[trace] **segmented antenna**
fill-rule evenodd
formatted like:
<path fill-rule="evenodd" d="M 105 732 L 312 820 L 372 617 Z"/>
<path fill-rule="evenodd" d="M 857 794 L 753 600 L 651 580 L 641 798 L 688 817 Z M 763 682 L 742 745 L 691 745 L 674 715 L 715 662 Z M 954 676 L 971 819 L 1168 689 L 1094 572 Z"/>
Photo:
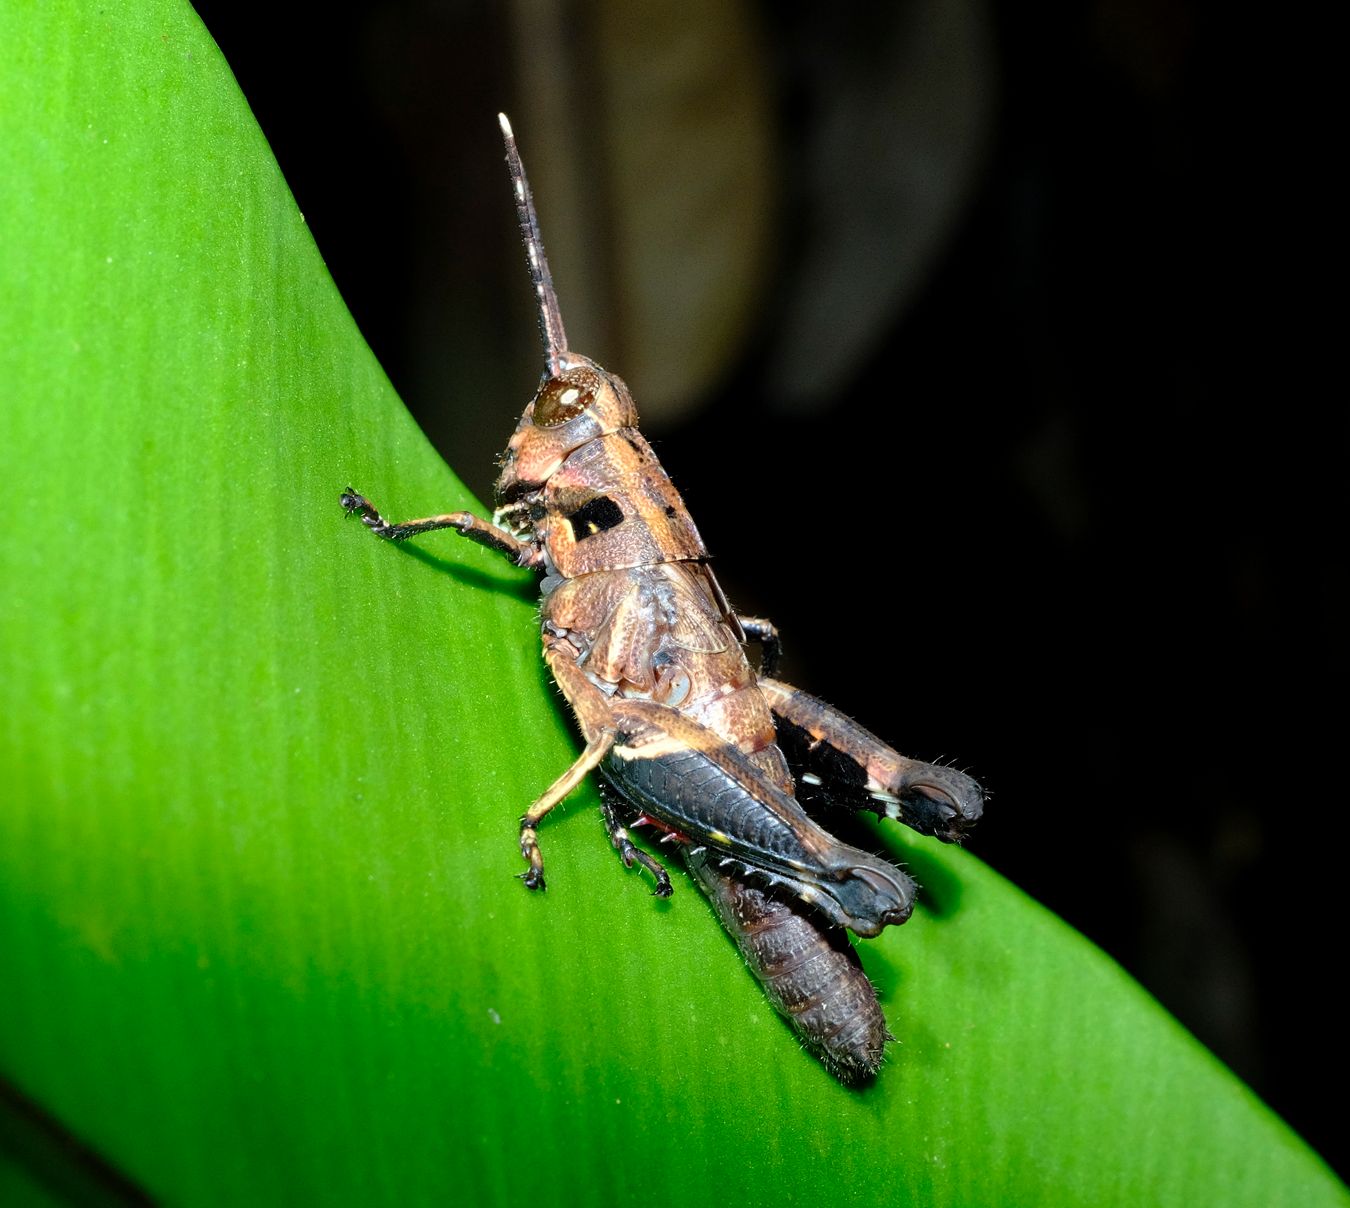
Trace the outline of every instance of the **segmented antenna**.
<path fill-rule="evenodd" d="M 550 271 L 540 235 L 531 192 L 509 120 L 504 113 L 499 113 L 499 122 L 504 139 L 507 161 L 521 234 L 527 249 L 529 274 L 537 296 L 538 318 L 549 375 L 556 376 L 561 372 L 568 349 L 567 340 Z"/>

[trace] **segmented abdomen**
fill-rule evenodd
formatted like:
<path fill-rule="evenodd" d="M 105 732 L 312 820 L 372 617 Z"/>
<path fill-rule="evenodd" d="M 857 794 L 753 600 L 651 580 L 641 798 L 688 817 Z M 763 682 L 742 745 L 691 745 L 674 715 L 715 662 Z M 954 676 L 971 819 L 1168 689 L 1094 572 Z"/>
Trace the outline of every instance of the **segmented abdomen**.
<path fill-rule="evenodd" d="M 873 987 L 843 929 L 825 929 L 808 910 L 718 871 L 719 856 L 705 848 L 685 848 L 686 864 L 776 1010 L 789 1022 L 807 1047 L 841 1081 L 852 1086 L 875 1076 L 882 1062 L 884 1047 L 890 1036 Z"/>

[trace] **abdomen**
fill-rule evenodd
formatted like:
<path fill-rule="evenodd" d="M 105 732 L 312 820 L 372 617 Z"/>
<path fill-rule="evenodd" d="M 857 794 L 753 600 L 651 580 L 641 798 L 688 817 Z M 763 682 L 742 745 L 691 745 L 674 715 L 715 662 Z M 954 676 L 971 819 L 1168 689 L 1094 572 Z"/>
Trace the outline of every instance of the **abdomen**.
<path fill-rule="evenodd" d="M 843 930 L 825 927 L 807 911 L 717 870 L 718 853 L 694 847 L 685 851 L 687 867 L 711 903 L 774 1008 L 792 1026 L 804 1044 L 839 1079 L 850 1086 L 870 1079 L 879 1071 L 889 1034 L 874 990 Z"/>

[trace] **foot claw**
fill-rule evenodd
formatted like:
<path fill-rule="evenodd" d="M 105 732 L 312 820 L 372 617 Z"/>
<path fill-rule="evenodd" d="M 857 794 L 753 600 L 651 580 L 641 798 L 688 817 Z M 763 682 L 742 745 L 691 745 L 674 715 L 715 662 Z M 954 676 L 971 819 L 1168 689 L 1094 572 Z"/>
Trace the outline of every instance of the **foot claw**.
<path fill-rule="evenodd" d="M 382 537 L 390 527 L 383 519 L 367 499 L 349 487 L 340 496 L 340 503 L 348 516 L 358 515 L 364 525 Z"/>

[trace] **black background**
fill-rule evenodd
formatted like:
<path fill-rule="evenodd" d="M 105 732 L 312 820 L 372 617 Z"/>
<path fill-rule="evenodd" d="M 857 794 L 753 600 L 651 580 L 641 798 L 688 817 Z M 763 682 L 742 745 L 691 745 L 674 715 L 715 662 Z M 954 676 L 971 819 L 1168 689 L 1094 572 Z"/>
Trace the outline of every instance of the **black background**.
<path fill-rule="evenodd" d="M 1096 2 L 1052 6 L 900 5 L 886 30 L 867 27 L 874 18 L 776 5 L 754 10 L 776 171 L 772 278 L 718 386 L 648 431 L 691 506 L 737 608 L 773 617 L 788 642 L 786 677 L 838 704 L 918 757 L 955 759 L 994 790 L 971 849 L 1112 954 L 1343 1173 L 1348 1159 L 1340 1113 L 1328 1110 L 1347 1073 L 1341 1004 L 1328 983 L 1345 947 L 1340 891 L 1344 793 L 1338 783 L 1347 583 L 1343 550 L 1330 539 L 1345 444 L 1343 405 L 1322 415 L 1271 364 L 1274 300 L 1259 281 L 1281 238 L 1253 198 L 1273 121 L 1236 46 L 1231 16 L 1195 4 Z M 197 7 L 237 75 L 350 309 L 399 391 L 459 472 L 479 493 L 540 368 L 492 116 L 529 88 L 529 69 L 502 9 L 401 0 L 345 6 L 312 23 L 262 4 L 201 2 Z M 932 239 L 931 272 L 887 313 L 824 398 L 787 406 L 772 385 L 775 336 L 801 279 L 798 254 L 822 221 L 809 151 L 829 113 L 884 92 L 890 39 L 901 37 L 908 12 L 961 11 L 983 39 L 975 64 L 986 116 L 970 188 L 953 188 L 951 222 Z M 463 394 L 481 380 L 450 358 L 445 324 L 478 322 L 480 355 L 516 361 L 465 436 Z M 586 6 L 565 10 L 557 58 L 595 112 L 606 113 L 603 85 L 589 82 Z M 546 240 L 550 206 L 535 180 Z M 516 121 L 528 166 L 532 136 Z"/>

